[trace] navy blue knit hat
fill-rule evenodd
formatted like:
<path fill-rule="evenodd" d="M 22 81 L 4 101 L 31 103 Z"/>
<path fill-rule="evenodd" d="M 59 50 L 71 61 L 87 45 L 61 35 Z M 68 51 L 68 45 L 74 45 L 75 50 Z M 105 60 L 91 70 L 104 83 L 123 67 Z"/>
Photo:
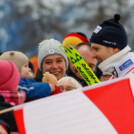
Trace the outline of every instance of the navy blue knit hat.
<path fill-rule="evenodd" d="M 120 17 L 120 15 L 119 14 L 115 14 L 114 17 L 114 19 L 111 19 L 103 21 L 101 24 L 97 26 L 92 34 L 91 39 L 90 37 L 90 42 L 93 43 L 94 43 L 106 46 L 108 47 L 117 48 L 121 50 L 127 46 L 128 41 L 126 32 L 123 26 L 119 23 Z"/>

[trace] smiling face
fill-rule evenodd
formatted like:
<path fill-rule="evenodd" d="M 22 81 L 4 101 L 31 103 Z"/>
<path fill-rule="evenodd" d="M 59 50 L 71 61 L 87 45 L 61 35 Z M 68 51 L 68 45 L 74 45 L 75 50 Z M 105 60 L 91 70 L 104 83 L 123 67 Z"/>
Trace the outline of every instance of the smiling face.
<path fill-rule="evenodd" d="M 92 51 L 95 55 L 95 56 L 99 62 L 101 62 L 105 60 L 113 55 L 119 51 L 119 49 L 117 48 L 108 47 L 94 43 L 91 43 L 91 47 Z"/>
<path fill-rule="evenodd" d="M 43 73 L 48 72 L 56 76 L 57 80 L 58 80 L 64 76 L 66 72 L 66 66 L 64 57 L 58 54 L 52 54 L 54 55 L 50 55 L 44 58 L 42 66 L 43 72 Z"/>

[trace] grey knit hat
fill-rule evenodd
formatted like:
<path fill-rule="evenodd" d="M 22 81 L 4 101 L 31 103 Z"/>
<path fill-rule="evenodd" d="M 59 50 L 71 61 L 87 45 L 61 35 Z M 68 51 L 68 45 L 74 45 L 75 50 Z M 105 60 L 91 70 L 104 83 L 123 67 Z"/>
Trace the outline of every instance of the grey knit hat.
<path fill-rule="evenodd" d="M 42 66 L 43 59 L 47 56 L 55 54 L 59 54 L 63 56 L 65 60 L 66 64 L 66 68 L 68 68 L 68 60 L 66 55 L 60 50 L 59 46 L 63 45 L 57 40 L 53 39 L 46 39 L 48 40 L 43 40 L 40 44 L 39 42 L 38 53 L 38 64 L 41 71 L 42 69 L 41 65 Z"/>

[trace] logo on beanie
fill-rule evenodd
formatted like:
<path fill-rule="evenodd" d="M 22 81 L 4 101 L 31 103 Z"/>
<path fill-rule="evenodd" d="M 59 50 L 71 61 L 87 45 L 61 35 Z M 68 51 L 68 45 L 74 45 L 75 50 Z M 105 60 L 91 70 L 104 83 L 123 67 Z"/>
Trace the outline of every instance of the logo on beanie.
<path fill-rule="evenodd" d="M 97 26 L 94 31 L 94 33 L 98 33 L 102 28 L 101 26 Z"/>
<path fill-rule="evenodd" d="M 116 42 L 106 41 L 108 40 L 103 40 L 103 42 L 107 44 L 116 46 L 118 44 Z"/>
<path fill-rule="evenodd" d="M 54 49 L 50 49 L 49 52 L 50 54 L 54 54 Z"/>

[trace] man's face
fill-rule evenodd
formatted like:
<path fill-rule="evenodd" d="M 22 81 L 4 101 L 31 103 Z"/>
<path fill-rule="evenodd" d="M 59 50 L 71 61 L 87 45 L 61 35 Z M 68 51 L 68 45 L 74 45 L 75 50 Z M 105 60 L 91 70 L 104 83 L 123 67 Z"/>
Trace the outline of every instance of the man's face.
<path fill-rule="evenodd" d="M 77 49 L 77 50 L 82 57 L 88 65 L 93 72 L 95 68 L 97 63 L 97 59 L 96 59 L 94 54 L 91 52 L 91 48 L 87 47 L 89 46 L 84 45 L 80 47 Z M 69 62 L 71 70 L 73 71 L 78 78 L 83 79 L 82 77 L 72 63 Z"/>
<path fill-rule="evenodd" d="M 99 62 L 101 62 L 112 56 L 114 53 L 115 55 L 115 51 L 116 49 L 109 47 L 108 47 L 94 43 L 91 43 L 91 47 L 92 51 L 95 55 L 95 56 Z"/>

